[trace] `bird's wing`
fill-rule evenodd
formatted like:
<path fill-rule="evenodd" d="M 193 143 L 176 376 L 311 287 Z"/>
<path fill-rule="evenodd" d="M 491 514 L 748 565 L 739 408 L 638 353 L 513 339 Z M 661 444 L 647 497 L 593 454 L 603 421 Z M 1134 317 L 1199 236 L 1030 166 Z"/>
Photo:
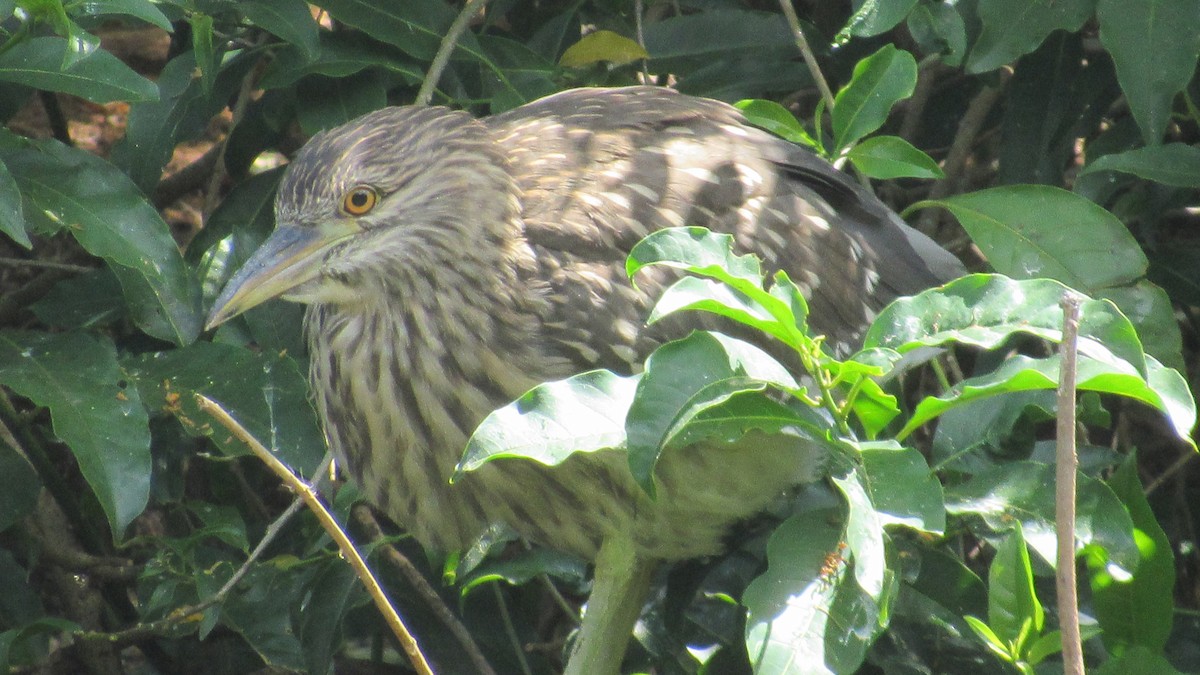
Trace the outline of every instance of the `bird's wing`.
<path fill-rule="evenodd" d="M 631 247 L 650 232 L 664 227 L 698 225 L 734 235 L 738 248 L 762 258 L 766 272 L 784 269 L 809 297 L 812 327 L 841 353 L 853 349 L 874 312 L 896 296 L 921 290 L 953 276 L 958 262 L 930 240 L 912 230 L 869 193 L 827 163 L 795 145 L 746 125 L 739 112 L 726 104 L 654 87 L 633 87 L 614 90 L 571 90 L 485 120 L 507 153 L 522 194 L 522 211 L 527 239 L 538 258 L 541 278 L 550 282 L 551 309 L 546 326 L 548 339 L 565 346 L 581 364 L 616 368 L 636 366 L 662 339 L 678 337 L 690 328 L 728 327 L 697 312 L 654 330 L 642 330 L 652 301 L 675 276 L 670 271 L 651 269 L 638 275 L 636 291 L 625 277 L 624 260 Z"/>

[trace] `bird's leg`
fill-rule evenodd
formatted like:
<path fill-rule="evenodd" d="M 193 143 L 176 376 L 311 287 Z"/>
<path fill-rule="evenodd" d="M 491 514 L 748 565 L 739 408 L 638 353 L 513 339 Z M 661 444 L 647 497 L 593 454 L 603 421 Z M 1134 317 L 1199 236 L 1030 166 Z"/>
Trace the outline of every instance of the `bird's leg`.
<path fill-rule="evenodd" d="M 563 675 L 618 675 L 627 644 L 644 603 L 657 561 L 644 559 L 638 556 L 631 541 L 622 536 L 610 536 L 603 541 L 596 559 L 593 586 L 586 607 L 581 628 Z"/>

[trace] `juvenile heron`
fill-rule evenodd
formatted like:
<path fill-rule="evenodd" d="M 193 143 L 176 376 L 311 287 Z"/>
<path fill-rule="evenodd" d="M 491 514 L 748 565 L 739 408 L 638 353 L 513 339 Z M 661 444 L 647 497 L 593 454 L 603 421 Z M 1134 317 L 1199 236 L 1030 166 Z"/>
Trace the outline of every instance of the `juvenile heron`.
<path fill-rule="evenodd" d="M 209 316 L 210 327 L 274 297 L 305 303 L 313 390 L 332 448 L 372 501 L 431 550 L 464 550 L 493 522 L 505 523 L 530 540 L 596 561 L 596 581 L 568 672 L 615 673 L 656 563 L 716 553 L 730 523 L 758 512 L 788 486 L 819 476 L 820 452 L 789 436 L 757 437 L 732 447 L 695 447 L 664 457 L 657 470 L 658 498 L 651 501 L 632 480 L 624 456 L 614 451 L 576 455 L 555 468 L 520 460 L 496 460 L 451 486 L 448 481 L 470 434 L 486 415 L 540 383 L 600 367 L 626 373 L 636 368 L 655 346 L 712 321 L 696 315 L 651 330 L 644 323 L 653 301 L 672 276 L 656 269 L 639 276 L 637 290 L 624 277 L 625 256 L 638 240 L 658 228 L 693 224 L 732 234 L 739 248 L 762 257 L 767 269 L 784 269 L 810 297 L 810 323 L 837 351 L 851 350 L 873 313 L 897 295 L 914 293 L 956 275 L 959 263 L 843 174 L 799 147 L 749 126 L 735 108 L 658 87 L 570 90 L 483 120 L 438 106 L 385 108 L 314 137 L 291 162 L 277 194 L 275 231 L 230 282 Z"/>

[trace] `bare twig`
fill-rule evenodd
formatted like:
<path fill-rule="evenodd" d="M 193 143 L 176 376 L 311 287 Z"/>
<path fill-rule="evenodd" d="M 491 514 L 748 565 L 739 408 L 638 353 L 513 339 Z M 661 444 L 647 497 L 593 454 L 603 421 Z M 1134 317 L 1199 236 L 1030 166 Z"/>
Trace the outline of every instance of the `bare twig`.
<path fill-rule="evenodd" d="M 412 587 L 447 629 L 452 633 L 471 661 L 478 675 L 495 675 L 495 671 L 488 662 L 466 627 L 457 618 L 433 587 L 412 562 L 404 554 L 391 544 L 382 544 L 375 549 L 391 564 L 401 572 Z M 373 542 L 381 541 L 385 535 L 370 508 L 364 504 L 356 506 L 350 511 L 355 520 L 364 530 L 367 539 Z"/>
<path fill-rule="evenodd" d="M 1158 489 L 1165 482 L 1180 471 L 1196 457 L 1197 453 L 1189 448 L 1185 448 L 1178 459 L 1169 467 L 1164 471 L 1153 479 L 1144 489 L 1144 493 L 1148 496 Z"/>
<path fill-rule="evenodd" d="M 300 496 L 313 513 L 355 571 L 416 670 L 420 675 L 434 675 L 414 638 L 389 602 L 376 578 L 344 531 L 321 502 L 315 491 L 279 460 L 215 402 L 197 393 L 196 400 L 198 406 L 242 442 L 295 492 Z"/>
<path fill-rule="evenodd" d="M 203 186 L 217 166 L 223 154 L 224 142 L 213 145 L 199 158 L 160 181 L 153 191 L 152 201 L 156 209 L 160 210 L 172 204 L 187 194 Z"/>
<path fill-rule="evenodd" d="M 203 212 L 205 219 L 212 213 L 220 199 L 220 187 L 222 182 L 227 174 L 225 159 L 228 142 L 233 130 L 243 118 L 258 79 L 269 61 L 265 58 L 260 58 L 243 78 L 240 84 L 240 88 L 231 113 L 230 132 L 218 144 L 220 148 L 218 160 L 214 166 L 205 195 L 205 200 Z M 265 32 L 260 32 L 255 41 L 255 46 L 264 44 L 269 35 Z"/>
<path fill-rule="evenodd" d="M 455 48 L 459 37 L 468 26 L 470 21 L 486 4 L 487 0 L 467 0 L 463 8 L 459 13 L 443 38 L 413 104 L 423 106 L 429 104 L 442 73 L 446 67 Z"/>
<path fill-rule="evenodd" d="M 1076 479 L 1078 460 L 1075 443 L 1076 421 L 1076 364 L 1080 301 L 1077 295 L 1067 292 L 1060 301 L 1064 316 L 1062 340 L 1060 346 L 1061 361 L 1057 401 L 1056 504 L 1057 559 L 1056 585 L 1065 675 L 1083 675 L 1084 671 L 1079 621 L 1075 566 Z"/>
<path fill-rule="evenodd" d="M 835 103 L 833 94 L 816 61 L 815 55 L 803 31 L 796 13 L 790 0 L 780 0 L 780 6 L 786 18 L 796 43 L 804 58 L 805 64 L 817 86 L 826 105 L 827 110 L 832 113 Z"/>
<path fill-rule="evenodd" d="M 1003 68 L 999 73 L 1001 81 L 995 85 L 984 89 L 978 93 L 968 106 L 961 120 L 954 139 L 943 164 L 944 177 L 933 185 L 927 199 L 940 199 L 956 192 L 959 188 L 972 147 L 982 128 L 990 111 L 1000 98 L 1011 75 L 1011 71 Z M 927 233 L 931 233 L 941 216 L 940 209 L 925 209 L 918 222 L 918 228 Z"/>
<path fill-rule="evenodd" d="M 45 269 L 68 272 L 76 274 L 82 274 L 94 271 L 98 268 L 72 264 L 41 260 L 30 260 L 18 258 L 6 257 L 0 257 L 0 266 L 15 267 L 25 267 Z"/>

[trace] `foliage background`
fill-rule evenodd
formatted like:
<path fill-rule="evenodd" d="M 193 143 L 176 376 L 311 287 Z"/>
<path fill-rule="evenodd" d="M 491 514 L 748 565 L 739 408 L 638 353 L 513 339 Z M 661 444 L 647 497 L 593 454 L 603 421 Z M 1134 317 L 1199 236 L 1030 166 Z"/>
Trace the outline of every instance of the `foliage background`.
<path fill-rule="evenodd" d="M 411 103 L 458 8 L 441 0 L 300 2 L 0 0 L 0 292 L 0 640 L 0 663 L 20 672 L 222 672 L 405 669 L 348 570 L 306 513 L 286 521 L 281 534 L 248 566 L 247 556 L 292 498 L 237 443 L 212 429 L 190 400 L 197 390 L 219 399 L 290 465 L 312 476 L 324 450 L 306 390 L 298 308 L 275 302 L 210 335 L 201 335 L 202 316 L 223 283 L 272 228 L 272 192 L 285 159 L 310 135 L 382 105 Z M 877 182 L 874 188 L 894 209 L 996 186 L 1045 185 L 1067 188 L 1117 216 L 1132 236 L 1087 257 L 1049 235 L 1087 241 L 1089 234 L 1019 189 L 998 206 L 1005 250 L 1017 261 L 1059 256 L 1078 277 L 1061 281 L 1114 300 L 1138 326 L 1146 351 L 1195 382 L 1200 165 L 1198 0 L 882 0 L 868 3 L 796 2 L 795 11 L 835 92 L 857 77 L 855 64 L 890 44 L 914 63 L 912 90 L 879 96 L 906 99 L 878 113 L 885 135 L 900 137 L 939 161 L 942 178 Z M 871 174 L 864 137 L 822 114 L 819 94 L 777 4 L 731 0 L 665 2 L 496 0 L 474 17 L 439 81 L 434 102 L 489 115 L 570 86 L 631 84 L 645 77 L 703 97 L 775 100 L 808 124 L 776 130 L 819 137 L 831 155 L 858 148 L 855 164 Z M 1087 398 L 1091 436 L 1083 454 L 1085 474 L 1103 478 L 1136 447 L 1136 460 L 1108 481 L 1144 537 L 1174 558 L 1147 556 L 1119 613 L 1130 621 L 1086 645 L 1090 663 L 1118 672 L 1133 656 L 1154 669 L 1200 670 L 1200 585 L 1195 523 L 1200 513 L 1194 453 L 1148 409 L 1109 399 Z M 1005 667 L 966 625 L 964 616 L 986 616 L 1004 582 L 992 560 L 1030 566 L 1039 599 L 1052 604 L 1052 580 L 1042 560 L 1023 558 L 998 527 L 978 525 L 981 511 L 960 498 L 942 538 L 892 533 L 902 581 L 888 629 L 847 673 L 987 672 Z M 551 555 L 509 552 L 449 586 L 410 541 L 387 533 L 458 615 L 498 673 L 553 670 L 572 622 L 538 580 L 512 587 L 547 572 L 570 604 L 586 595 L 583 565 Z M 700 668 L 685 644 L 714 645 L 706 672 L 738 672 L 746 661 L 741 612 L 727 601 L 763 571 L 768 528 L 726 558 L 683 564 L 666 576 L 641 632 L 635 666 L 682 673 Z M 1016 510 L 1032 507 L 1053 409 L 1043 400 L 1020 398 L 949 415 L 918 443 L 947 486 L 968 485 Z M 477 669 L 423 593 L 380 556 L 389 587 L 442 673 Z M 923 208 L 908 217 L 980 270 L 986 242 L 969 238 L 942 209 Z M 350 515 L 353 489 L 341 489 L 332 502 L 361 538 L 371 529 Z M 1127 275 L 1121 283 L 1089 285 L 1087 273 Z M 240 567 L 246 576 L 212 602 Z M 887 70 L 880 89 L 908 78 Z M 1084 592 L 1085 613 L 1104 614 Z"/>

